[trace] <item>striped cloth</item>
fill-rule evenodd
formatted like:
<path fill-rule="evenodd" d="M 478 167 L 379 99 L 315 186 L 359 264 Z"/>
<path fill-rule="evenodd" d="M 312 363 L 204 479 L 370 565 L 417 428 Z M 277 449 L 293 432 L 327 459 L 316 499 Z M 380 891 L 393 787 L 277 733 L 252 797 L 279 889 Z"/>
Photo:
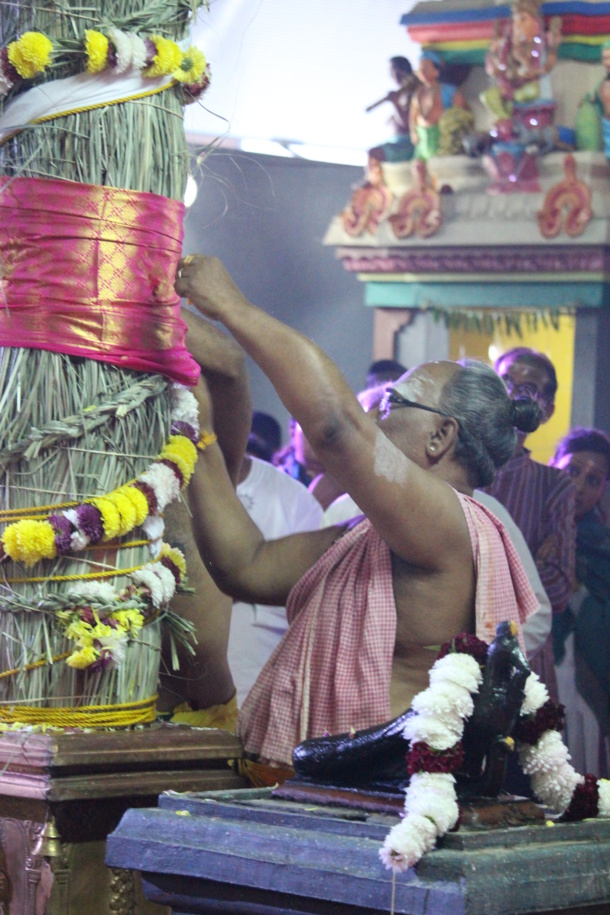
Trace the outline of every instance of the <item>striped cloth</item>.
<path fill-rule="evenodd" d="M 505 506 L 520 529 L 533 556 L 543 585 L 555 612 L 562 612 L 572 592 L 575 576 L 575 551 L 576 529 L 574 517 L 575 488 L 568 475 L 553 467 L 541 464 L 531 459 L 530 452 L 525 448 L 522 453 L 511 457 L 507 463 L 497 471 L 494 482 L 485 490 Z M 542 558 L 537 556 L 539 548 L 548 538 L 552 538 L 551 547 Z"/>
<path fill-rule="evenodd" d="M 513 456 L 496 474 L 493 484 L 485 490 L 504 505 L 521 531 L 533 557 L 542 583 L 555 613 L 563 612 L 573 589 L 575 577 L 575 549 L 576 529 L 574 517 L 575 488 L 569 476 L 556 468 L 541 464 L 532 459 L 527 448 L 521 453 Z M 547 641 L 530 660 L 530 667 L 543 681 L 552 699 L 560 701 L 555 671 L 552 639 L 550 634 Z M 539 550 L 545 542 L 548 547 L 540 555 Z"/>
<path fill-rule="evenodd" d="M 240 712 L 237 731 L 247 753 L 264 760 L 285 765 L 290 763 L 295 745 L 307 738 L 362 729 L 384 722 L 391 717 L 389 694 L 396 629 L 396 608 L 394 598 L 390 550 L 366 518 L 337 541 L 292 589 L 286 605 L 290 627 L 261 672 Z M 470 531 L 477 584 L 475 604 L 477 635 L 491 642 L 498 622 L 511 619 L 520 624 L 539 607 L 509 536 L 493 514 L 474 500 L 458 493 Z"/>

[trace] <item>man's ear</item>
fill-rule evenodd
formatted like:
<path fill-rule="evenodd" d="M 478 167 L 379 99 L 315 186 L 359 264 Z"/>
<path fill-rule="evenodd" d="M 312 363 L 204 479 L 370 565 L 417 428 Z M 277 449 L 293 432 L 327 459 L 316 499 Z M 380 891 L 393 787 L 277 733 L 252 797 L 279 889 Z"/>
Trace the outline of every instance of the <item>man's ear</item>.
<path fill-rule="evenodd" d="M 438 423 L 435 429 L 430 433 L 426 446 L 426 452 L 432 460 L 437 460 L 454 446 L 459 432 L 459 423 L 452 417 L 439 417 Z"/>

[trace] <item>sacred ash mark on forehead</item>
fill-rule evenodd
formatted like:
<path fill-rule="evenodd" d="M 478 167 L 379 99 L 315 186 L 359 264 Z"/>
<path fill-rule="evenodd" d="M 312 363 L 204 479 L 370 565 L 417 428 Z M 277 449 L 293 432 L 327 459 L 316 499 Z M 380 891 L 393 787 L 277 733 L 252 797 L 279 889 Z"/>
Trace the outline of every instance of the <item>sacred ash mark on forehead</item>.
<path fill-rule="evenodd" d="M 415 367 L 402 376 L 391 386 L 400 394 L 408 399 L 433 407 L 437 406 L 443 386 L 458 368 L 457 364 L 449 361 L 437 361 L 439 362 L 426 363 Z"/>

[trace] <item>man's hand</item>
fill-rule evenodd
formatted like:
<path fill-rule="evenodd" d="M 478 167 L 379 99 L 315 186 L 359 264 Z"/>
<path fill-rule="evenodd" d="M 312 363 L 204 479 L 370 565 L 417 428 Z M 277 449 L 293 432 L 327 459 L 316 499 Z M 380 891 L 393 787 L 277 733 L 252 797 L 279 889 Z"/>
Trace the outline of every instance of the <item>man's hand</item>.
<path fill-rule="evenodd" d="M 199 254 L 190 254 L 179 261 L 174 287 L 179 296 L 188 298 L 191 303 L 208 318 L 222 322 L 225 315 L 232 310 L 235 305 L 248 304 L 219 259 Z"/>
<path fill-rule="evenodd" d="M 232 480 L 237 481 L 251 425 L 252 406 L 245 354 L 236 342 L 216 325 L 183 308 L 182 316 L 188 326 L 187 346 L 192 355 L 201 367 L 214 408 L 214 428 Z M 200 419 L 202 428 L 209 432 L 212 428 L 211 411 L 208 404 L 200 404 Z"/>

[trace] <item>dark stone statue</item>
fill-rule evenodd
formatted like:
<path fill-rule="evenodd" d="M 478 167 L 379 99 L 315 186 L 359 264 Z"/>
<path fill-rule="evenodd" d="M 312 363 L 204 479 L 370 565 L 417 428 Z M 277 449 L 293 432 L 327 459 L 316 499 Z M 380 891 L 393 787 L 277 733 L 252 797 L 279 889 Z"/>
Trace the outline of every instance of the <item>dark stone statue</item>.
<path fill-rule="evenodd" d="M 530 671 L 511 624 L 503 623 L 497 627 L 495 639 L 489 647 L 481 686 L 474 700 L 474 711 L 466 723 L 463 736 L 464 760 L 456 776 L 458 795 L 470 797 L 496 797 L 502 789 L 511 742 L 509 738 L 517 722 L 524 697 L 524 685 Z M 294 748 L 293 761 L 297 780 L 319 785 L 396 793 L 401 793 L 408 782 L 405 760 L 409 745 L 403 735 L 405 723 L 415 712 L 409 710 L 389 722 L 362 731 L 306 740 Z"/>

